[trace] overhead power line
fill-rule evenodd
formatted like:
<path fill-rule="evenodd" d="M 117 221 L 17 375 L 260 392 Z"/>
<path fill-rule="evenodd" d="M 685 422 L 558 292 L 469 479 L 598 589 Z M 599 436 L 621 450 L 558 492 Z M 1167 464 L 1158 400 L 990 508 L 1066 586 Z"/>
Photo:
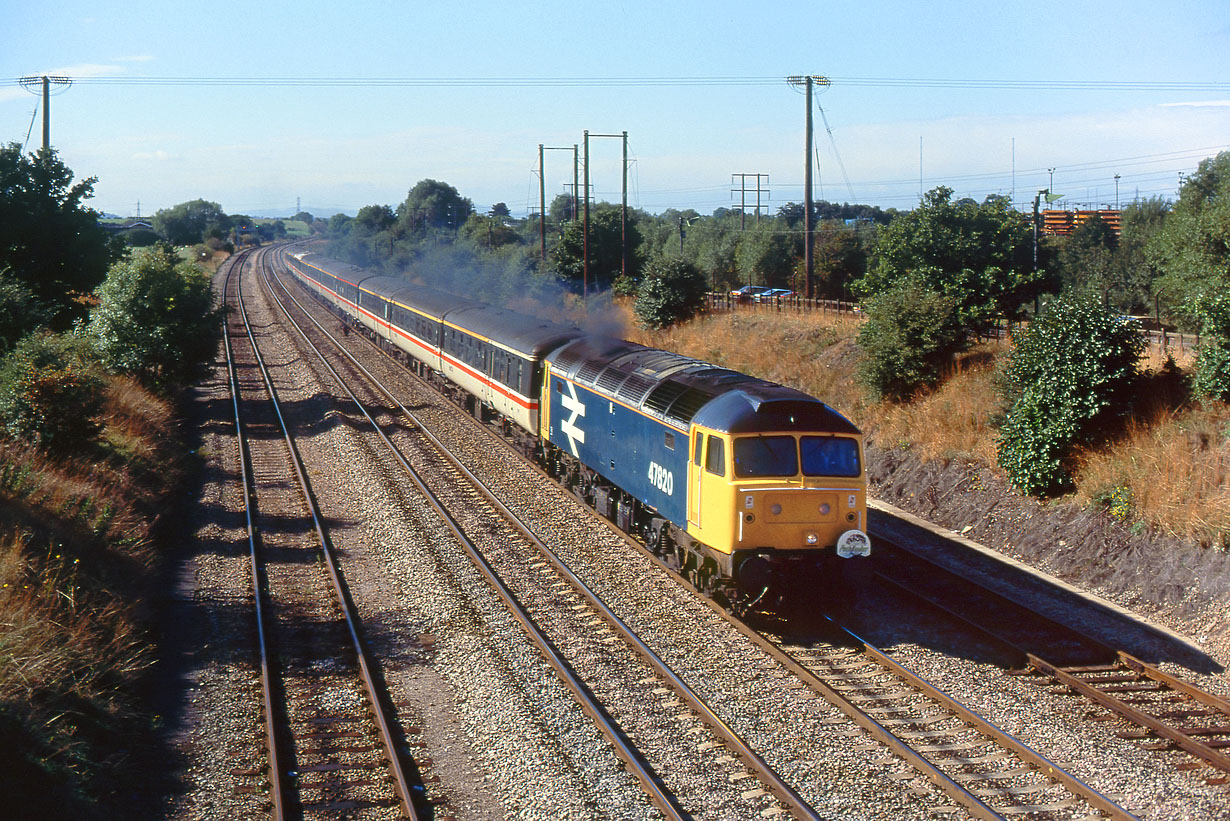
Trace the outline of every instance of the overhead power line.
<path fill-rule="evenodd" d="M 192 77 L 122 76 L 74 78 L 75 82 L 85 85 L 219 86 L 292 87 L 622 87 L 683 86 L 767 86 L 779 84 L 782 77 L 740 76 L 633 77 L 221 77 Z M 845 77 L 828 75 L 833 86 L 976 89 L 1086 91 L 1230 92 L 1230 81 L 1141 81 L 972 79 L 888 77 Z M 0 81 L 7 85 L 20 84 L 21 77 Z"/>

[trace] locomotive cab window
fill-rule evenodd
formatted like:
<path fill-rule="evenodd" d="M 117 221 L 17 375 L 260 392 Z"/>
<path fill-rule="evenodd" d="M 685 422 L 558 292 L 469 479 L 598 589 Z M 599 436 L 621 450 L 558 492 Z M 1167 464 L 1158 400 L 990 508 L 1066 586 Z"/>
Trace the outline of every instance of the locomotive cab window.
<path fill-rule="evenodd" d="M 708 441 L 706 455 L 706 471 L 717 476 L 725 476 L 724 451 L 724 441 L 716 436 L 709 436 Z"/>
<path fill-rule="evenodd" d="M 694 464 L 698 466 L 702 465 L 703 443 L 704 433 L 697 432 L 695 437 L 693 459 Z"/>
<path fill-rule="evenodd" d="M 772 477 L 792 477 L 798 475 L 799 463 L 796 441 L 793 436 L 756 436 L 739 438 L 734 444 L 735 475 L 741 478 Z"/>
<path fill-rule="evenodd" d="M 804 474 L 810 476 L 822 476 L 857 477 L 861 475 L 858 444 L 857 440 L 848 437 L 828 436 L 802 436 L 801 447 Z"/>

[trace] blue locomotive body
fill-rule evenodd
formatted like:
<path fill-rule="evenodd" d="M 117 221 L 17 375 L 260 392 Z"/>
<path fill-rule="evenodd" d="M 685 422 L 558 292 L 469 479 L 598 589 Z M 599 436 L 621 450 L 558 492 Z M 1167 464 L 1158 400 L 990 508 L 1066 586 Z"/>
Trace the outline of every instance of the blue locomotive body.
<path fill-rule="evenodd" d="M 568 378 L 551 374 L 550 381 L 548 420 L 546 437 L 550 443 L 594 470 L 605 479 L 669 521 L 685 522 L 687 514 L 688 433 Z M 621 514 L 618 499 L 598 506 L 614 518 Z"/>

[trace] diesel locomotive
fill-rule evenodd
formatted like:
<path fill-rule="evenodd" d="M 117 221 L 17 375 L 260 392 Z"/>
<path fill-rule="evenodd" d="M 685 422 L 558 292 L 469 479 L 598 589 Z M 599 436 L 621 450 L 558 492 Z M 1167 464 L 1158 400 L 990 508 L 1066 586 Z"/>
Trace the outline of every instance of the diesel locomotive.
<path fill-rule="evenodd" d="M 399 279 L 382 276 L 309 252 L 285 249 L 281 258 L 289 272 L 343 317 L 463 403 L 480 418 L 499 423 L 507 437 L 558 480 L 626 532 L 631 533 L 702 588 L 740 609 L 756 609 L 782 595 L 814 601 L 847 599 L 870 575 L 862 433 L 847 419 L 822 401 L 790 388 L 673 353 L 603 337 Z"/>

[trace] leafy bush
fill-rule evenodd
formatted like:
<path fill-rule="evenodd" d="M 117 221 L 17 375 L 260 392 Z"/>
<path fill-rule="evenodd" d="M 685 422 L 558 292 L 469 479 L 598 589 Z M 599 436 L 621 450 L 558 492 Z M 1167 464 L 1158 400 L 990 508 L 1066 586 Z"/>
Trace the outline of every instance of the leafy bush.
<path fill-rule="evenodd" d="M 694 315 L 702 303 L 707 289 L 704 277 L 694 264 L 679 258 L 669 257 L 657 257 L 646 265 L 643 278 L 637 294 L 634 310 L 641 325 L 648 328 L 661 328 Z"/>
<path fill-rule="evenodd" d="M 99 419 L 102 410 L 103 382 L 86 364 L 79 339 L 47 334 L 33 334 L 22 340 L 0 364 L 0 423 L 12 438 L 32 442 L 48 452 L 65 453 L 94 442 L 101 427 Z"/>
<path fill-rule="evenodd" d="M 1070 487 L 1071 479 L 1065 463 L 1074 445 L 1094 440 L 1101 426 L 1128 411 L 1131 391 L 1138 377 L 1137 363 L 1146 343 L 1134 324 L 1122 320 L 1087 297 L 1059 298 L 1032 324 L 1011 353 L 1001 389 L 1010 408 L 1000 432 L 997 459 L 1013 484 L 1028 494 L 1050 494 Z"/>
<path fill-rule="evenodd" d="M 1195 396 L 1230 402 L 1230 349 L 1224 341 L 1217 341 L 1211 344 L 1202 345 L 1198 353 L 1195 372 L 1192 381 L 1192 391 Z"/>
<path fill-rule="evenodd" d="M 859 332 L 858 343 L 864 353 L 858 371 L 859 381 L 881 398 L 896 400 L 908 398 L 919 389 L 937 384 L 952 355 L 964 347 L 966 337 L 957 323 L 956 307 L 953 299 L 930 289 L 918 279 L 912 277 L 897 283 L 866 303 L 867 320 Z"/>
<path fill-rule="evenodd" d="M 1199 348 L 1195 372 L 1192 382 L 1192 391 L 1195 396 L 1230 401 L 1230 295 L 1219 289 L 1204 291 L 1194 300 L 1188 310 L 1204 334 L 1213 340 Z"/>
<path fill-rule="evenodd" d="M 181 261 L 165 247 L 135 250 L 129 258 L 112 266 L 105 281 L 97 290 L 99 304 L 91 313 L 86 331 L 95 344 L 101 361 L 113 371 L 135 375 L 162 389 L 187 381 L 215 350 L 218 328 L 218 310 L 213 307 L 213 296 L 208 276 L 193 263 Z"/>

